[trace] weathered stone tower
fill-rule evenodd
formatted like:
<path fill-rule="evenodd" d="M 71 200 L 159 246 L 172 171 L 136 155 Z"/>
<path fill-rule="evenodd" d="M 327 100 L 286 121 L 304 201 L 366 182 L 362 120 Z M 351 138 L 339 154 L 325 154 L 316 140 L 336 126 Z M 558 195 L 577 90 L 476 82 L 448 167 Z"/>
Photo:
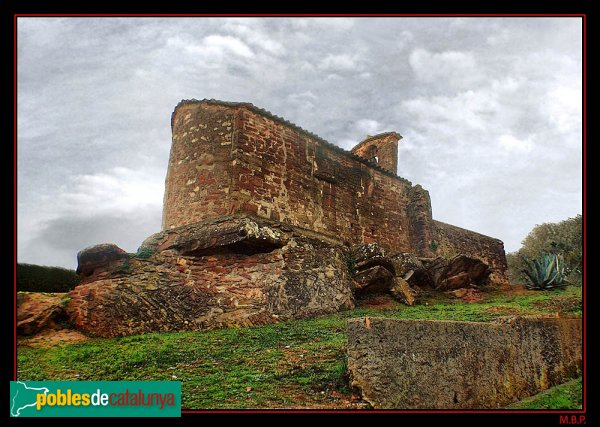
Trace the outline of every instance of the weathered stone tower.
<path fill-rule="evenodd" d="M 506 268 L 503 244 L 498 240 L 433 220 L 429 193 L 419 185 L 415 185 L 397 175 L 399 133 L 390 132 L 368 137 L 348 152 L 281 118 L 247 103 L 233 103 L 211 100 L 188 100 L 179 103 L 172 114 L 173 137 L 165 190 L 163 216 L 163 230 L 229 215 L 244 215 L 277 221 L 304 228 L 350 244 L 376 242 L 390 252 L 408 252 L 429 257 L 440 255 L 462 253 L 479 258 L 501 271 Z"/>
<path fill-rule="evenodd" d="M 136 254 L 129 254 L 111 244 L 84 249 L 78 256 L 84 280 L 73 292 L 66 311 L 77 328 L 94 335 L 113 336 L 152 331 L 213 328 L 265 324 L 293 318 L 305 318 L 354 307 L 364 294 L 381 291 L 409 305 L 417 303 L 417 287 L 429 286 L 441 291 L 502 280 L 506 267 L 503 245 L 499 240 L 433 220 L 429 192 L 397 175 L 399 134 L 391 132 L 369 137 L 348 152 L 297 126 L 252 105 L 209 100 L 180 102 L 172 114 L 172 143 L 165 189 L 162 230 L 146 239 Z"/>

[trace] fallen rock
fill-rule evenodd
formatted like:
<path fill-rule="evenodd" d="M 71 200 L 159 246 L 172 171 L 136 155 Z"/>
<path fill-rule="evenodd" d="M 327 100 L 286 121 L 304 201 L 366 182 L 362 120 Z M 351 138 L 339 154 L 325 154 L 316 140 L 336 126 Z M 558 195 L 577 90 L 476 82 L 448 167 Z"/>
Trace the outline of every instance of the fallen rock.
<path fill-rule="evenodd" d="M 487 284 L 489 277 L 492 272 L 488 265 L 478 259 L 469 257 L 465 255 L 458 255 L 449 259 L 445 259 L 440 257 L 429 260 L 424 260 L 424 266 L 431 278 L 434 289 L 442 291 L 456 289 L 471 286 L 482 286 Z"/>
<path fill-rule="evenodd" d="M 394 277 L 392 280 L 392 285 L 390 288 L 390 293 L 398 300 L 404 303 L 409 306 L 413 306 L 417 301 L 417 292 L 412 288 L 410 286 L 407 281 L 400 277 Z"/>
<path fill-rule="evenodd" d="M 375 265 L 380 265 L 384 263 L 391 267 L 389 259 L 386 255 L 385 250 L 375 243 L 368 244 L 360 244 L 351 246 L 349 255 L 351 260 L 353 260 L 356 270 L 360 271 Z"/>
<path fill-rule="evenodd" d="M 428 271 L 421 260 L 413 254 L 407 253 L 402 253 L 394 256 L 391 259 L 394 269 L 395 275 L 401 277 L 408 282 L 411 287 L 417 286 L 419 287 L 432 286 L 432 280 Z"/>
<path fill-rule="evenodd" d="M 108 270 L 112 267 L 118 264 L 122 264 L 122 261 L 130 257 L 127 253 L 116 245 L 111 243 L 105 243 L 86 248 L 80 251 L 77 255 L 78 266 L 76 272 L 85 277 L 92 276 L 96 270 Z"/>
<path fill-rule="evenodd" d="M 354 291 L 362 291 L 368 288 L 372 288 L 376 287 L 384 290 L 388 288 L 392 278 L 394 277 L 392 273 L 384 267 L 379 265 L 376 265 L 356 274 L 353 278 Z"/>
<path fill-rule="evenodd" d="M 64 304 L 67 293 L 19 293 L 17 299 L 17 333 L 20 335 L 30 335 L 38 332 L 43 329 L 52 328 L 56 326 L 56 322 L 65 316 Z"/>

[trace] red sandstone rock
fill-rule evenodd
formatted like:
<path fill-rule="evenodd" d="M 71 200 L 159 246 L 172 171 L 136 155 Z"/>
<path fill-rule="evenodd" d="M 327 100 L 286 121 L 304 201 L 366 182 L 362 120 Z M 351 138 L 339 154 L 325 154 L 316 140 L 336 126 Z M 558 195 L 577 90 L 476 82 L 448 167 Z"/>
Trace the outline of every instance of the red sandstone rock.
<path fill-rule="evenodd" d="M 106 270 L 115 265 L 120 264 L 119 261 L 128 258 L 128 254 L 116 245 L 109 243 L 105 243 L 82 249 L 77 256 L 78 266 L 76 271 L 84 277 L 91 276 L 97 269 Z"/>
<path fill-rule="evenodd" d="M 444 259 L 440 257 L 425 262 L 425 267 L 431 276 L 436 290 L 448 290 L 472 286 L 481 286 L 489 283 L 489 277 L 491 273 L 490 267 L 480 260 L 463 255 L 458 255 L 450 259 Z"/>
<path fill-rule="evenodd" d="M 397 143 L 400 136 L 392 132 L 369 138 L 354 149 L 355 154 L 345 151 L 290 123 L 248 103 L 232 103 L 210 100 L 181 101 L 172 114 L 173 139 L 166 182 L 163 221 L 163 230 L 234 214 L 255 216 L 287 223 L 353 244 L 375 242 L 390 253 L 404 252 L 426 257 L 447 256 L 455 252 L 480 259 L 495 270 L 493 280 L 504 280 L 506 267 L 503 244 L 499 240 L 433 220 L 429 193 L 419 185 L 414 185 L 396 175 Z M 369 162 L 367 151 L 372 145 L 378 149 L 378 163 Z"/>
<path fill-rule="evenodd" d="M 56 321 L 65 315 L 64 304 L 67 293 L 19 293 L 17 300 L 17 333 L 21 335 L 28 335 L 36 333 L 45 328 L 53 328 Z"/>
<path fill-rule="evenodd" d="M 115 245 L 101 245 L 83 250 L 78 256 L 79 270 L 87 279 L 74 290 L 67 311 L 78 328 L 93 335 L 113 336 L 152 331 L 254 325 L 333 312 L 354 305 L 354 292 L 379 288 L 410 305 L 416 303 L 416 286 L 432 285 L 440 289 L 484 283 L 489 275 L 488 264 L 494 271 L 492 280 L 505 281 L 506 261 L 502 241 L 433 220 L 429 192 L 396 175 L 398 133 L 380 134 L 358 145 L 352 154 L 282 119 L 249 104 L 191 100 L 181 102 L 172 114 L 172 143 L 165 188 L 162 231 L 144 240 L 137 257 L 130 257 Z M 454 253 L 465 254 L 461 259 L 422 262 L 417 257 L 446 257 Z M 376 148 L 377 164 L 364 158 Z"/>
<path fill-rule="evenodd" d="M 263 220 L 250 221 L 244 218 L 230 218 L 217 224 L 210 222 L 183 227 L 153 236 L 144 243 L 153 255 L 145 259 L 135 258 L 128 259 L 128 274 L 109 272 L 102 277 L 76 287 L 67 308 L 70 319 L 78 329 L 88 334 L 107 337 L 154 331 L 211 329 L 232 326 L 247 326 L 278 322 L 286 319 L 311 317 L 354 307 L 351 280 L 346 261 L 346 247 L 315 239 L 302 230 L 292 229 L 282 234 L 275 225 Z M 184 238 L 205 242 L 217 241 L 210 254 L 194 251 L 183 255 L 178 248 L 189 248 Z M 250 231 L 241 239 L 226 240 L 221 234 L 224 230 L 237 230 L 241 225 Z M 175 235 L 171 249 L 153 252 L 170 235 Z M 242 244 L 245 239 L 255 242 L 250 254 Z M 264 241 L 264 250 L 255 246 Z M 256 236 L 271 236 L 263 240 Z M 273 242 L 283 246 L 274 247 Z"/>

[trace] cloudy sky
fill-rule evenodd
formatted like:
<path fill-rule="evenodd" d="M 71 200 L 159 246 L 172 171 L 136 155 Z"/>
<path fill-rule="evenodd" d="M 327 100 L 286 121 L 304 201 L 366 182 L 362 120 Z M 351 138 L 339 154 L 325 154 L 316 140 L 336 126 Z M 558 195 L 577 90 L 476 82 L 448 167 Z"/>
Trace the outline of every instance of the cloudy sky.
<path fill-rule="evenodd" d="M 170 114 L 180 99 L 203 98 L 251 102 L 297 124 L 348 150 L 368 134 L 396 130 L 402 135 L 398 174 L 430 190 L 434 218 L 503 239 L 508 252 L 518 249 L 523 238 L 535 224 L 558 221 L 581 213 L 582 103 L 582 26 L 580 18 L 251 18 L 19 18 L 18 23 L 18 261 L 75 268 L 77 251 L 90 245 L 110 241 L 133 253 L 144 238 L 160 229 L 163 191 L 170 146 Z"/>

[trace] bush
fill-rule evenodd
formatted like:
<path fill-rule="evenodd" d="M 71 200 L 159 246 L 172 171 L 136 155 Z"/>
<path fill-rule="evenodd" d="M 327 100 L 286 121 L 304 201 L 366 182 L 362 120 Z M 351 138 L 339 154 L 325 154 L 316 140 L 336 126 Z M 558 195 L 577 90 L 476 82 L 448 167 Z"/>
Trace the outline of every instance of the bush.
<path fill-rule="evenodd" d="M 29 264 L 17 264 L 17 291 L 40 292 L 67 292 L 73 289 L 80 282 L 81 278 L 75 271 L 59 267 L 52 267 Z"/>
<path fill-rule="evenodd" d="M 523 241 L 522 246 L 517 252 L 507 254 L 509 280 L 516 284 L 528 279 L 522 272 L 529 269 L 524 259 L 532 259 L 539 258 L 546 254 L 561 255 L 563 262 L 564 273 L 568 282 L 577 285 L 581 285 L 582 277 L 583 251 L 582 247 L 582 215 L 556 223 L 547 223 L 536 225 Z"/>
<path fill-rule="evenodd" d="M 135 257 L 142 259 L 147 259 L 151 257 L 154 253 L 155 252 L 154 248 L 153 248 L 146 246 L 140 246 L 140 247 L 135 255 Z"/>

